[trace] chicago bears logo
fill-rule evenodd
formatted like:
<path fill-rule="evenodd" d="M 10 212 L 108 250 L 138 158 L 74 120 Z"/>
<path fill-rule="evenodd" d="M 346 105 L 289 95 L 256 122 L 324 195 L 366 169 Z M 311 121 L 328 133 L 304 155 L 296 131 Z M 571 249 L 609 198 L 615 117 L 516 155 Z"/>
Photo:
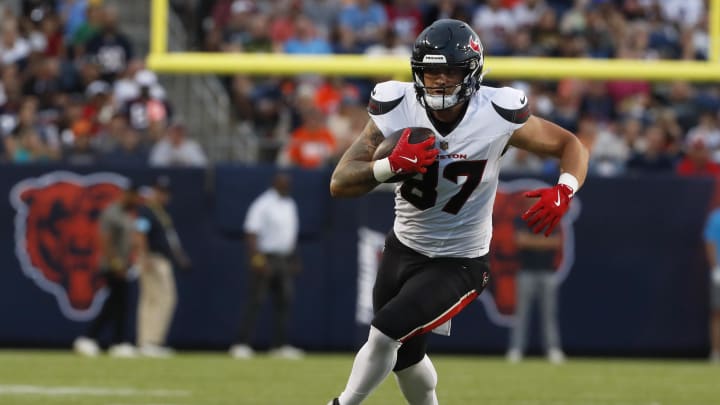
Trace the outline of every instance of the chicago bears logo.
<path fill-rule="evenodd" d="M 508 182 L 500 182 L 497 193 L 493 213 L 493 235 L 490 251 L 491 284 L 479 298 L 484 305 L 489 318 L 496 324 L 504 326 L 510 326 L 514 320 L 515 304 L 515 277 L 520 268 L 514 236 L 515 232 L 516 220 L 528 207 L 528 199 L 523 195 L 527 191 L 551 186 L 543 182 L 531 179 L 520 179 Z M 565 279 L 572 266 L 574 259 L 574 242 L 573 223 L 578 216 L 581 208 L 581 203 L 578 197 L 574 197 L 573 202 L 560 224 L 559 231 L 562 237 L 562 247 L 555 252 L 555 276 L 559 283 Z"/>
<path fill-rule="evenodd" d="M 121 176 L 109 173 L 100 173 L 83 176 L 67 172 L 53 172 L 37 178 L 26 179 L 16 184 L 10 192 L 11 203 L 16 210 L 15 225 L 16 254 L 24 274 L 35 282 L 39 287 L 55 296 L 63 314 L 72 320 L 86 320 L 95 316 L 106 296 L 103 282 L 99 276 L 99 240 L 98 221 L 101 211 L 111 202 L 119 197 L 128 180 Z"/>

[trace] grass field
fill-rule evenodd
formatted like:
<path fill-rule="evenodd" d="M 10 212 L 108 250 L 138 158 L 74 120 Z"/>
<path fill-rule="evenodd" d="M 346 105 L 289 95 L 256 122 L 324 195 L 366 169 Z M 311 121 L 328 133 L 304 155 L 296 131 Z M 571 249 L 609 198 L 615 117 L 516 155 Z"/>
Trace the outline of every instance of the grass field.
<path fill-rule="evenodd" d="M 313 355 L 299 361 L 277 359 L 260 356 L 251 360 L 234 360 L 221 353 L 184 353 L 170 359 L 146 359 L 80 358 L 68 352 L 52 351 L 0 351 L 0 405 L 49 404 L 96 405 L 323 405 L 343 388 L 352 362 L 351 354 Z M 500 357 L 450 356 L 435 355 L 433 359 L 439 374 L 438 396 L 442 405 L 720 405 L 720 368 L 703 361 L 570 359 L 565 365 L 553 366 L 540 359 L 509 365 Z M 391 376 L 367 401 L 368 405 L 405 404 Z"/>

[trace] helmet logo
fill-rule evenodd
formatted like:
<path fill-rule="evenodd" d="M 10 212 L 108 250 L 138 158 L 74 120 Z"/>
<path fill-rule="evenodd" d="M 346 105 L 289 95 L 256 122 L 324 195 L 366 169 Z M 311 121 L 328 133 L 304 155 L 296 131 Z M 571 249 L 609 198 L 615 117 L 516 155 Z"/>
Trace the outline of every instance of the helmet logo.
<path fill-rule="evenodd" d="M 481 46 L 479 40 L 477 40 L 472 36 L 470 36 L 468 46 L 475 52 L 479 54 L 481 53 Z"/>
<path fill-rule="evenodd" d="M 425 55 L 423 58 L 423 63 L 438 64 L 443 64 L 447 63 L 447 61 L 444 55 Z"/>

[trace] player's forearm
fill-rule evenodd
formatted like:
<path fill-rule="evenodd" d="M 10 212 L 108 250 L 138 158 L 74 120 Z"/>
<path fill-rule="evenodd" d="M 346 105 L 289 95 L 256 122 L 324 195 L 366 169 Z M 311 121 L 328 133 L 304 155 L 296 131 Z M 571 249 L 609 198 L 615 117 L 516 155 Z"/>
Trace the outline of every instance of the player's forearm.
<path fill-rule="evenodd" d="M 589 158 L 589 154 L 585 146 L 574 136 L 565 143 L 560 158 L 560 165 L 561 173 L 569 173 L 577 179 L 578 187 L 582 186 L 586 178 Z M 577 189 L 572 190 L 577 192 Z"/>
<path fill-rule="evenodd" d="M 330 192 L 333 197 L 354 197 L 366 194 L 373 189 L 379 184 L 375 178 L 373 172 L 373 162 L 359 161 L 346 161 L 338 165 L 332 176 L 330 186 Z"/>

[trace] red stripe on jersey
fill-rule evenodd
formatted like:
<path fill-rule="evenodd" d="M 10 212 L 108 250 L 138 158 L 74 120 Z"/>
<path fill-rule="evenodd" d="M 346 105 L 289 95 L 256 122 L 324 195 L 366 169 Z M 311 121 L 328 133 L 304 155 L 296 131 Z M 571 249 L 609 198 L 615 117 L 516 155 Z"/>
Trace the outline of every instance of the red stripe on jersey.
<path fill-rule="evenodd" d="M 478 292 L 476 290 L 472 290 L 464 296 L 455 304 L 437 318 L 427 324 L 417 328 L 398 340 L 401 342 L 404 342 L 415 336 L 427 333 L 451 319 L 455 316 L 478 296 Z"/>

